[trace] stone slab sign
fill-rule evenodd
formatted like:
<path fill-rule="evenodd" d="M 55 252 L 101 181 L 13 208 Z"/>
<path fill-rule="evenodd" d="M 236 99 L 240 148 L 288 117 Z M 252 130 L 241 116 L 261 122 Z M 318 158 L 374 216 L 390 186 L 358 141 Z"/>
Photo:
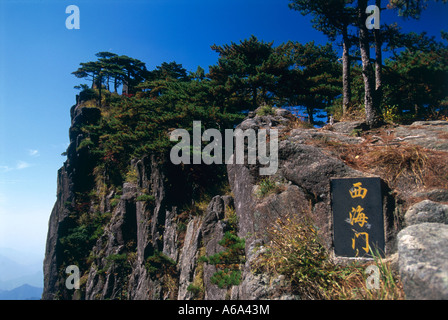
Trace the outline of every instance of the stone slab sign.
<path fill-rule="evenodd" d="M 348 257 L 371 258 L 372 251 L 384 256 L 385 247 L 384 224 L 381 183 L 380 178 L 346 178 L 342 179 L 330 179 L 332 200 L 333 222 L 333 240 L 335 256 Z"/>

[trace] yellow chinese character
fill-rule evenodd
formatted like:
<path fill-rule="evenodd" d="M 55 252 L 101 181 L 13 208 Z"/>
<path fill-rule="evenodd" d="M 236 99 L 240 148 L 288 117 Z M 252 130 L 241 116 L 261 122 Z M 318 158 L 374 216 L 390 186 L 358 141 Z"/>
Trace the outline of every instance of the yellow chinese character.
<path fill-rule="evenodd" d="M 352 249 L 355 250 L 356 239 L 361 236 L 364 236 L 365 242 L 365 247 L 362 247 L 362 249 L 366 252 L 364 253 L 368 253 L 370 249 L 369 248 L 369 234 L 365 232 L 356 232 L 354 229 L 355 235 L 352 239 Z M 356 256 L 358 256 L 359 252 L 358 248 L 357 250 L 356 248 Z"/>
<path fill-rule="evenodd" d="M 350 218 L 349 221 L 351 225 L 354 225 L 355 223 L 359 224 L 360 227 L 363 227 L 367 222 L 368 218 L 364 212 L 364 208 L 362 208 L 359 204 L 356 209 L 352 207 L 352 211 L 349 214 Z"/>
<path fill-rule="evenodd" d="M 360 198 L 364 199 L 368 191 L 367 189 L 363 188 L 362 187 L 362 183 L 360 182 L 353 184 L 353 186 L 349 191 L 352 198 L 356 198 L 360 197 Z"/>

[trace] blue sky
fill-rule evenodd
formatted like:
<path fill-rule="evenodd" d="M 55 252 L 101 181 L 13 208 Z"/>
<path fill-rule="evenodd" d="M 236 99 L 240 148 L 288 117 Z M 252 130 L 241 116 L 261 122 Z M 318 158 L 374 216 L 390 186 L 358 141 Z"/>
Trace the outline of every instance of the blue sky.
<path fill-rule="evenodd" d="M 175 61 L 182 64 L 188 70 L 194 71 L 199 65 L 205 69 L 217 62 L 217 55 L 209 47 L 215 43 L 220 45 L 249 38 L 252 34 L 265 41 L 272 41 L 276 44 L 292 40 L 305 43 L 312 40 L 322 44 L 328 41 L 323 35 L 312 28 L 309 19 L 288 8 L 289 0 L 125 0 L 90 1 L 62 0 L 46 1 L 0 0 L 0 247 L 6 247 L 44 253 L 48 219 L 56 197 L 57 172 L 65 159 L 61 154 L 67 147 L 70 122 L 69 109 L 74 104 L 76 91 L 73 87 L 83 82 L 71 75 L 81 62 L 95 60 L 94 54 L 100 51 L 110 51 L 140 59 L 151 69 L 164 62 Z M 404 22 L 393 13 L 384 14 L 387 19 L 393 18 L 408 31 L 425 31 L 438 36 L 441 29 L 447 30 L 448 7 L 439 4 L 430 7 L 422 16 L 422 20 Z M 65 27 L 66 7 L 73 4 L 80 8 L 80 30 L 69 30 Z"/>

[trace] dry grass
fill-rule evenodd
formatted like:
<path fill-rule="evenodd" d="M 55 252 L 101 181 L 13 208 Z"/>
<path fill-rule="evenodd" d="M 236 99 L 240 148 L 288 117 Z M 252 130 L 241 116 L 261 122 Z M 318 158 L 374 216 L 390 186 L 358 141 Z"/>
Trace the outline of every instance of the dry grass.
<path fill-rule="evenodd" d="M 379 176 L 388 183 L 390 187 L 395 188 L 400 185 L 411 184 L 418 187 L 435 188 L 448 188 L 448 156 L 446 152 L 430 150 L 416 145 L 409 144 L 405 142 L 397 142 L 392 135 L 387 134 L 384 130 L 379 133 L 364 136 L 364 142 L 357 144 L 329 143 L 324 143 L 321 141 L 315 141 L 314 143 L 329 150 L 352 168 Z"/>
<path fill-rule="evenodd" d="M 368 150 L 358 161 L 359 165 L 365 169 L 371 168 L 373 166 L 380 168 L 387 182 L 395 183 L 401 176 L 414 177 L 419 183 L 424 184 L 424 170 L 427 166 L 428 158 L 428 153 L 423 148 L 415 146 L 406 146 L 400 145 L 398 146 L 387 146 Z"/>
<path fill-rule="evenodd" d="M 424 181 L 425 187 L 430 188 L 435 188 L 448 189 L 448 155 L 446 152 L 438 151 L 432 151 L 429 155 L 426 169 L 424 175 Z"/>
<path fill-rule="evenodd" d="M 367 265 L 352 265 L 344 266 L 333 263 L 328 252 L 322 244 L 318 236 L 317 230 L 308 214 L 300 218 L 290 216 L 286 218 L 278 219 L 268 231 L 270 242 L 266 244 L 261 254 L 252 262 L 252 266 L 256 272 L 262 272 L 276 276 L 280 274 L 285 276 L 291 287 L 292 291 L 302 299 L 317 300 L 315 299 L 338 300 L 390 300 L 405 299 L 401 283 L 397 275 L 391 271 L 390 265 L 386 263 L 376 254 L 374 263 L 379 271 L 379 289 L 369 289 L 367 283 L 369 275 L 365 273 Z"/>
<path fill-rule="evenodd" d="M 335 115 L 335 118 L 339 121 L 352 121 L 365 120 L 365 110 L 363 106 L 355 105 L 350 107 L 349 107 L 345 115 Z"/>
<path fill-rule="evenodd" d="M 365 265 L 357 267 L 351 267 L 348 269 L 352 272 L 347 272 L 347 277 L 335 285 L 332 289 L 327 292 L 327 298 L 335 300 L 405 300 L 405 295 L 401 281 L 398 275 L 391 270 L 389 263 L 384 263 L 380 258 L 376 258 L 376 261 L 370 265 L 378 267 L 379 273 L 379 289 L 369 289 L 367 284 L 370 280 L 366 270 L 369 265 Z"/>

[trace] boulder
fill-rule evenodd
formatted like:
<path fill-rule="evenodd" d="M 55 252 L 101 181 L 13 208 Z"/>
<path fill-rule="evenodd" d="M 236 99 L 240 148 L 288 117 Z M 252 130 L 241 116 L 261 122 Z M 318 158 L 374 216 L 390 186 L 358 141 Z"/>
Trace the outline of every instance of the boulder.
<path fill-rule="evenodd" d="M 444 189 L 431 189 L 433 190 L 423 191 L 419 191 L 415 192 L 412 196 L 414 198 L 423 198 L 437 202 L 448 202 L 448 190 Z"/>
<path fill-rule="evenodd" d="M 361 131 L 368 128 L 365 122 L 361 121 L 346 121 L 342 122 L 338 122 L 334 123 L 332 127 L 334 131 L 348 135 L 353 135 L 356 131 L 361 130 Z"/>
<path fill-rule="evenodd" d="M 409 126 L 400 126 L 394 129 L 395 136 L 397 141 L 405 141 L 412 144 L 418 145 L 425 148 L 436 150 L 444 151 L 448 151 L 448 121 L 421 121 L 415 122 Z"/>
<path fill-rule="evenodd" d="M 414 300 L 421 300 L 448 299 L 448 249 L 448 225 L 437 223 L 421 223 L 410 226 L 401 231 L 398 236 L 399 269 L 404 290 L 407 299 Z"/>
<path fill-rule="evenodd" d="M 418 203 L 409 208 L 405 215 L 405 222 L 408 226 L 416 224 L 428 222 L 429 223 L 439 223 L 448 224 L 448 205 L 441 204 L 430 200 L 425 200 Z"/>

